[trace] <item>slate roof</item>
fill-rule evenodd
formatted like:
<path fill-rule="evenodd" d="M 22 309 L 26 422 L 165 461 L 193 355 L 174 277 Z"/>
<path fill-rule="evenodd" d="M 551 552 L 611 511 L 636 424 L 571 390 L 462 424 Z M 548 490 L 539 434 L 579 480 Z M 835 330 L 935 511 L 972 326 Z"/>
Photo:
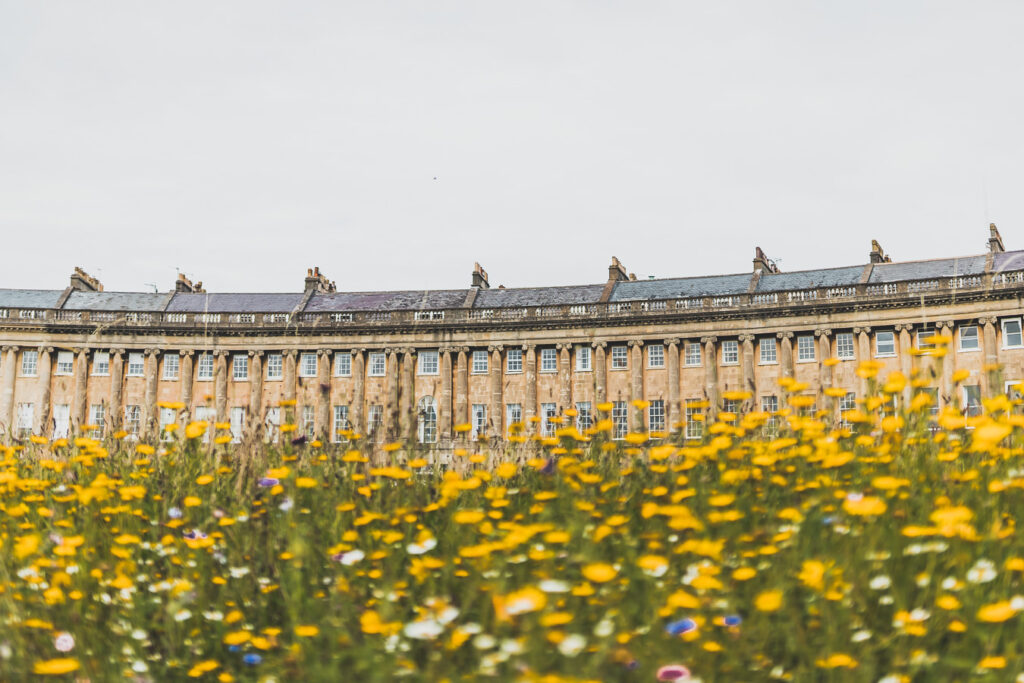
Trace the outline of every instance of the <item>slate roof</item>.
<path fill-rule="evenodd" d="M 137 311 L 156 312 L 161 311 L 168 297 L 168 293 L 135 293 L 113 292 L 91 292 L 73 291 L 64 305 L 62 309 L 71 310 L 126 311 Z"/>
<path fill-rule="evenodd" d="M 514 288 L 482 290 L 476 295 L 473 308 L 527 307 L 534 306 L 586 304 L 599 302 L 605 285 L 564 286 L 540 288 Z"/>
<path fill-rule="evenodd" d="M 0 307 L 7 308 L 54 308 L 64 290 L 36 290 L 14 289 L 0 289 Z"/>
<path fill-rule="evenodd" d="M 376 292 L 334 293 L 314 294 L 305 308 L 305 312 L 340 311 L 381 311 L 404 310 L 430 310 L 460 308 L 466 300 L 468 290 L 432 290 Z"/>
<path fill-rule="evenodd" d="M 214 313 L 277 312 L 288 313 L 301 303 L 304 295 L 300 293 L 250 293 L 176 293 L 167 308 L 166 312 L 177 312 L 196 313 L 209 312 Z"/>
<path fill-rule="evenodd" d="M 893 263 L 876 264 L 868 281 L 870 283 L 883 283 L 959 276 L 966 275 L 979 275 L 985 273 L 986 255 L 959 258 Z"/>
<path fill-rule="evenodd" d="M 1002 252 L 994 254 L 992 271 L 998 273 L 1019 270 L 1024 270 L 1024 251 L 1014 251 L 1010 252 Z"/>
<path fill-rule="evenodd" d="M 864 270 L 864 266 L 850 266 L 846 267 L 816 270 L 798 271 L 787 273 L 763 273 L 756 288 L 756 292 L 766 292 L 789 291 L 822 287 L 826 288 L 852 286 L 858 284 Z"/>
<path fill-rule="evenodd" d="M 654 299 L 668 299 L 707 296 L 718 296 L 744 294 L 748 291 L 752 275 L 751 273 L 685 278 L 626 281 L 617 283 L 609 301 L 614 302 Z"/>

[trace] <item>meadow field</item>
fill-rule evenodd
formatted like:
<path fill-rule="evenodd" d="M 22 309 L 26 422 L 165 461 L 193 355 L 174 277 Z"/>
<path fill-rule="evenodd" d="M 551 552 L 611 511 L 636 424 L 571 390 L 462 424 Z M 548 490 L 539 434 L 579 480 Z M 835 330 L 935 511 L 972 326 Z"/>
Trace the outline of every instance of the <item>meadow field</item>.
<path fill-rule="evenodd" d="M 148 444 L 112 434 L 101 441 L 88 430 L 69 440 L 43 440 L 0 449 L 0 679 L 278 681 L 655 681 L 1024 681 L 1024 540 L 1015 519 L 1024 509 L 1024 418 L 1019 403 L 1002 396 L 987 398 L 982 415 L 966 417 L 953 406 L 935 412 L 926 377 L 876 376 L 878 367 L 866 362 L 859 370 L 872 392 L 836 423 L 838 395 L 819 399 L 815 415 L 805 387 L 789 381 L 779 391 L 787 408 L 777 413 L 720 414 L 699 441 L 643 433 L 612 441 L 608 405 L 593 428 L 581 435 L 569 414 L 553 438 L 536 439 L 534 424 L 518 425 L 500 451 L 462 436 L 450 467 L 433 462 L 413 444 L 371 445 L 350 432 L 342 445 L 303 441 L 287 430 L 281 445 L 231 444 L 227 424 L 189 423 Z"/>

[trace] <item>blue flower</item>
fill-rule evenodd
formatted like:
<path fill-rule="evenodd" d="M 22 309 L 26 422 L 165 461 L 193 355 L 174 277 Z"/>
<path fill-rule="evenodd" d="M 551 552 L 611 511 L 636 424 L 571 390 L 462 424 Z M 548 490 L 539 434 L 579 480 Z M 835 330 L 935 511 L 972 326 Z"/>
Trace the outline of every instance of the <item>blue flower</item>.
<path fill-rule="evenodd" d="M 269 477 L 264 477 L 259 480 L 258 486 L 266 488 L 272 487 L 280 483 L 278 479 Z"/>
<path fill-rule="evenodd" d="M 263 658 L 258 654 L 254 653 L 246 653 L 243 658 L 243 662 L 247 665 L 254 666 L 260 664 Z"/>
<path fill-rule="evenodd" d="M 666 632 L 672 635 L 680 635 L 697 630 L 698 624 L 691 618 L 686 618 L 668 623 L 665 627 Z"/>
<path fill-rule="evenodd" d="M 723 618 L 723 622 L 725 626 L 730 627 L 739 626 L 742 622 L 742 618 L 738 615 L 729 615 Z"/>

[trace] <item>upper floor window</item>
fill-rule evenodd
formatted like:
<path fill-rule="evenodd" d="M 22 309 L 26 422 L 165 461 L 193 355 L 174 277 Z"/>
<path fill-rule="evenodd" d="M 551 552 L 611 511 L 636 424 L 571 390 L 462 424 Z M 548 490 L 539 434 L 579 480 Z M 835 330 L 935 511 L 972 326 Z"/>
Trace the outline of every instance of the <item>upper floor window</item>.
<path fill-rule="evenodd" d="M 248 381 L 248 375 L 249 359 L 247 355 L 237 354 L 232 357 L 232 377 L 234 381 Z"/>
<path fill-rule="evenodd" d="M 848 332 L 836 334 L 836 348 L 837 357 L 841 360 L 851 360 L 855 358 L 853 334 Z"/>
<path fill-rule="evenodd" d="M 127 376 L 132 377 L 140 377 L 144 375 L 144 354 L 141 352 L 130 352 L 128 355 L 128 359 Z"/>
<path fill-rule="evenodd" d="M 802 362 L 815 361 L 815 350 L 814 337 L 810 335 L 805 335 L 797 337 L 797 347 L 798 355 L 797 360 Z"/>
<path fill-rule="evenodd" d="M 38 351 L 32 350 L 29 350 L 22 352 L 21 365 L 21 376 L 36 376 L 37 372 L 38 358 Z"/>
<path fill-rule="evenodd" d="M 723 365 L 733 365 L 738 364 L 738 340 L 726 340 L 722 342 L 722 361 Z"/>
<path fill-rule="evenodd" d="M 280 380 L 283 376 L 283 359 L 282 354 L 268 354 L 267 359 L 267 380 Z"/>
<path fill-rule="evenodd" d="M 488 373 L 488 353 L 484 350 L 475 350 L 472 355 L 472 373 L 477 374 Z"/>
<path fill-rule="evenodd" d="M 975 325 L 960 326 L 958 331 L 959 335 L 959 351 L 965 351 L 978 350 L 980 347 L 979 342 L 978 327 Z"/>
<path fill-rule="evenodd" d="M 109 352 L 96 351 L 93 355 L 93 375 L 109 375 Z"/>
<path fill-rule="evenodd" d="M 1011 318 L 1002 320 L 1003 348 L 1016 348 L 1024 346 L 1024 340 L 1022 340 L 1021 318 Z"/>
<path fill-rule="evenodd" d="M 179 378 L 180 356 L 175 354 L 168 354 L 163 357 L 163 380 L 176 380 Z"/>
<path fill-rule="evenodd" d="M 918 349 L 932 349 L 936 345 L 931 340 L 936 334 L 936 329 L 927 326 L 917 331 L 916 336 L 916 345 Z"/>
<path fill-rule="evenodd" d="M 702 364 L 701 347 L 699 343 L 695 342 L 686 342 L 685 347 L 685 365 L 691 367 L 699 366 Z"/>
<path fill-rule="evenodd" d="M 777 349 L 776 340 L 771 338 L 763 338 L 759 341 L 760 359 L 760 364 L 773 364 L 777 363 Z"/>
<path fill-rule="evenodd" d="M 557 353 L 556 349 L 550 348 L 541 349 L 541 361 L 540 372 L 547 373 L 552 373 L 557 371 Z"/>
<path fill-rule="evenodd" d="M 439 360 L 438 351 L 434 350 L 427 350 L 419 353 L 418 358 L 418 374 L 423 375 L 439 375 Z"/>
<path fill-rule="evenodd" d="M 591 361 L 592 355 L 590 346 L 578 346 L 576 349 L 576 371 L 590 371 L 592 367 Z"/>
<path fill-rule="evenodd" d="M 71 375 L 73 372 L 74 356 L 71 351 L 59 351 L 57 355 L 57 360 L 55 374 L 60 375 Z"/>
<path fill-rule="evenodd" d="M 665 365 L 664 345 L 660 344 L 654 344 L 649 346 L 647 350 L 648 360 L 648 368 L 663 368 Z"/>
<path fill-rule="evenodd" d="M 895 336 L 893 331 L 878 331 L 875 336 L 875 353 L 876 357 L 888 357 L 896 355 L 895 344 Z"/>
<path fill-rule="evenodd" d="M 522 349 L 509 349 L 506 353 L 506 373 L 522 373 Z"/>
<path fill-rule="evenodd" d="M 302 353 L 300 359 L 300 377 L 316 377 L 318 368 L 318 359 L 316 353 L 310 353 Z"/>
<path fill-rule="evenodd" d="M 626 369 L 628 366 L 628 348 L 625 346 L 612 346 L 611 363 L 611 367 L 613 370 L 620 369 Z"/>
<path fill-rule="evenodd" d="M 212 380 L 214 375 L 214 359 L 212 354 L 204 353 L 199 356 L 197 378 L 200 380 Z"/>
<path fill-rule="evenodd" d="M 352 354 L 347 352 L 337 352 L 334 356 L 334 376 L 351 376 Z"/>
<path fill-rule="evenodd" d="M 369 354 L 369 376 L 378 377 L 383 377 L 386 373 L 386 355 L 382 352 L 374 352 Z"/>

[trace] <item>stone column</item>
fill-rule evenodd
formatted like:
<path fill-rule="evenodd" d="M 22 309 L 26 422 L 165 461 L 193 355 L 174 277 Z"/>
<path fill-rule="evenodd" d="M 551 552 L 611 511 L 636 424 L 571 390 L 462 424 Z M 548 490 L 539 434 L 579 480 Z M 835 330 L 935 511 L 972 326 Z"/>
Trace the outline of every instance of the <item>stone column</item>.
<path fill-rule="evenodd" d="M 194 370 L 194 351 L 183 349 L 179 351 L 180 357 L 179 378 L 180 376 L 181 389 L 180 402 L 185 405 L 180 417 L 181 420 L 186 423 L 191 420 L 192 412 L 193 392 Z"/>
<path fill-rule="evenodd" d="M 942 359 L 941 393 L 943 397 L 943 405 L 949 405 L 955 403 L 952 378 L 954 371 L 956 356 L 954 343 L 952 341 L 946 346 L 947 352 Z M 938 322 L 937 331 L 940 334 L 952 337 L 955 331 L 955 325 L 953 321 Z"/>
<path fill-rule="evenodd" d="M 716 336 L 701 337 L 701 342 L 704 347 L 705 395 L 709 404 L 707 412 L 707 422 L 710 423 L 714 421 L 719 410 L 719 397 L 717 351 L 716 346 L 717 340 Z"/>
<path fill-rule="evenodd" d="M 778 332 L 777 337 L 780 341 L 780 348 L 781 372 L 783 377 L 794 377 L 795 373 L 793 351 L 792 340 L 794 335 L 792 331 Z"/>
<path fill-rule="evenodd" d="M 985 317 L 977 319 L 982 328 L 984 355 L 981 390 L 987 398 L 1002 393 L 1002 388 L 995 385 L 993 381 L 994 368 L 999 364 L 996 325 L 997 319 L 993 317 Z"/>
<path fill-rule="evenodd" d="M 18 347 L 13 345 L 1 347 L 4 355 L 2 370 L 2 393 L 0 393 L 0 421 L 9 440 L 14 436 L 14 398 L 15 382 L 17 373 Z"/>
<path fill-rule="evenodd" d="M 681 421 L 680 404 L 680 392 L 681 388 L 680 373 L 680 340 L 676 338 L 664 339 L 667 354 L 668 388 L 668 424 L 670 433 L 676 431 Z"/>
<path fill-rule="evenodd" d="M 572 396 L 571 353 L 572 343 L 558 343 L 555 347 L 559 354 L 559 395 L 560 413 L 564 413 L 567 409 L 574 408 Z"/>
<path fill-rule="evenodd" d="M 607 401 L 607 367 L 606 352 L 607 342 L 603 341 L 600 341 L 591 343 L 594 350 L 594 370 L 595 392 L 595 400 L 598 405 Z"/>
<path fill-rule="evenodd" d="M 327 349 L 318 349 L 317 379 L 318 383 L 316 392 L 317 400 L 315 411 L 315 435 L 326 442 L 330 442 L 333 438 L 330 412 L 331 396 L 331 371 L 332 351 Z"/>
<path fill-rule="evenodd" d="M 828 328 L 815 329 L 815 335 L 818 339 L 818 362 L 819 376 L 821 391 L 832 386 L 833 382 L 832 377 L 832 368 L 825 364 L 825 361 L 832 357 L 830 337 L 833 331 Z"/>
<path fill-rule="evenodd" d="M 756 383 L 754 367 L 754 336 L 749 334 L 741 334 L 738 339 L 742 345 L 742 357 L 741 380 L 742 390 L 751 393 L 751 398 L 746 400 L 742 408 L 745 412 L 751 410 L 756 398 Z"/>
<path fill-rule="evenodd" d="M 215 370 L 214 368 L 215 386 L 215 415 L 216 422 L 224 423 L 228 421 L 227 408 L 227 352 L 223 350 L 214 351 Z"/>
<path fill-rule="evenodd" d="M 50 408 L 52 359 L 53 347 L 46 346 L 38 348 L 37 378 L 37 389 L 33 429 L 34 433 L 44 436 L 48 434 L 48 424 L 51 412 Z"/>
<path fill-rule="evenodd" d="M 416 350 L 412 348 L 403 349 L 401 377 L 400 402 L 400 422 L 401 436 L 411 442 L 415 440 L 415 435 L 417 423 L 416 416 L 414 373 Z"/>
<path fill-rule="evenodd" d="M 84 348 L 77 350 L 74 367 L 74 385 L 72 423 L 72 432 L 77 432 L 87 421 L 87 394 L 88 360 L 89 350 Z"/>
<path fill-rule="evenodd" d="M 870 337 L 871 327 L 854 327 L 853 332 L 858 338 L 858 356 L 861 362 L 872 360 Z M 868 392 L 868 379 L 862 378 L 860 384 L 860 388 L 859 392 L 860 398 L 866 397 Z"/>
<path fill-rule="evenodd" d="M 398 418 L 399 414 L 398 395 L 399 381 L 398 350 L 394 348 L 387 348 L 386 353 L 386 388 L 383 431 L 386 441 L 394 441 L 399 427 Z"/>
<path fill-rule="evenodd" d="M 449 443 L 452 437 L 453 415 L 452 411 L 453 387 L 452 364 L 452 348 L 448 347 L 439 348 L 440 361 L 441 397 L 438 416 L 440 437 L 441 443 Z"/>
<path fill-rule="evenodd" d="M 468 347 L 458 347 L 456 378 L 455 401 L 455 419 L 457 426 L 469 423 L 468 404 Z"/>
<path fill-rule="evenodd" d="M 249 360 L 250 396 L 248 411 L 249 415 L 249 430 L 259 429 L 263 423 L 262 407 L 263 403 L 263 361 L 264 351 L 260 350 L 248 351 Z"/>
<path fill-rule="evenodd" d="M 124 417 L 123 408 L 123 391 L 124 359 L 125 349 L 118 349 L 110 350 L 110 381 L 111 385 L 110 396 L 110 408 L 107 420 L 111 431 L 117 431 L 122 427 Z"/>
<path fill-rule="evenodd" d="M 156 432 L 159 427 L 159 421 L 157 403 L 157 386 L 160 354 L 159 349 L 150 348 L 145 350 L 144 366 L 145 388 L 142 421 L 142 435 L 148 436 Z"/>
<path fill-rule="evenodd" d="M 282 352 L 283 358 L 283 396 L 285 400 L 296 400 L 297 387 L 296 383 L 297 377 L 297 350 L 290 349 Z M 282 425 L 285 422 L 282 415 Z"/>
<path fill-rule="evenodd" d="M 366 348 L 352 349 L 352 370 L 353 388 L 352 403 L 350 407 L 350 423 L 354 431 L 361 434 L 365 432 L 364 414 L 365 392 L 365 362 Z"/>
<path fill-rule="evenodd" d="M 490 354 L 489 368 L 490 372 L 490 405 L 489 409 L 491 428 L 490 432 L 493 438 L 504 438 L 505 434 L 503 422 L 504 415 L 503 404 L 503 372 L 502 359 L 503 345 L 493 345 L 488 347 Z"/>
<path fill-rule="evenodd" d="M 537 416 L 538 408 L 537 375 L 536 346 L 533 344 L 528 344 L 523 346 L 525 354 L 525 365 L 524 376 L 526 387 L 526 397 L 525 414 L 524 418 L 527 422 L 529 432 L 534 433 L 538 425 L 531 423 L 529 419 Z"/>
<path fill-rule="evenodd" d="M 630 431 L 639 432 L 645 431 L 644 412 L 632 405 L 633 401 L 643 400 L 644 396 L 643 356 L 642 349 L 644 342 L 640 340 L 631 340 L 627 342 L 630 349 L 630 372 L 631 376 L 630 389 L 630 405 L 628 409 L 630 417 Z"/>
<path fill-rule="evenodd" d="M 911 378 L 913 363 L 913 357 L 910 351 L 912 348 L 912 324 L 903 324 L 894 326 L 898 333 L 899 353 L 901 371 L 907 378 L 907 385 L 903 392 L 904 403 L 908 405 L 912 395 Z"/>

